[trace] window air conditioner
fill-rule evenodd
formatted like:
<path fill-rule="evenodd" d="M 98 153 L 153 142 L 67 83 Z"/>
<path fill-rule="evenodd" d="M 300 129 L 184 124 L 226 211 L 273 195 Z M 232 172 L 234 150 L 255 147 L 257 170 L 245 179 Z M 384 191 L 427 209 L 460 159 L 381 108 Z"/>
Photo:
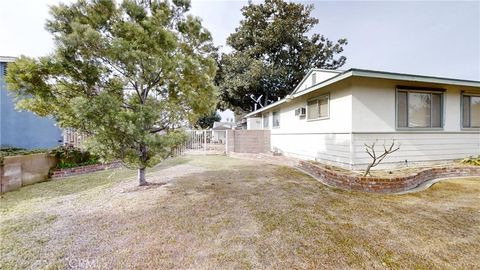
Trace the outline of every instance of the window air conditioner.
<path fill-rule="evenodd" d="M 297 108 L 295 111 L 295 116 L 305 116 L 306 114 L 306 108 Z"/>

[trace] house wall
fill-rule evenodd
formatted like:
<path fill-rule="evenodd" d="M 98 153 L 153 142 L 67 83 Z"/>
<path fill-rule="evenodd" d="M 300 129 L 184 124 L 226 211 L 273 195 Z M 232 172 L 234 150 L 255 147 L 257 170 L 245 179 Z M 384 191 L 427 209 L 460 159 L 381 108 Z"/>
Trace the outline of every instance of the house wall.
<path fill-rule="evenodd" d="M 250 130 L 259 130 L 263 129 L 262 124 L 262 118 L 260 117 L 251 117 L 247 119 L 247 129 Z"/>
<path fill-rule="evenodd" d="M 372 160 L 365 151 L 365 144 L 370 144 L 377 140 L 377 150 L 382 151 L 384 143 L 388 145 L 394 139 L 400 147 L 398 151 L 388 156 L 376 169 L 396 167 L 414 164 L 449 161 L 466 157 L 480 155 L 480 129 L 462 129 L 461 124 L 461 91 L 480 92 L 478 88 L 415 82 L 353 77 L 284 103 L 267 111 L 271 133 L 271 145 L 273 151 L 304 159 L 316 160 L 356 169 L 362 169 Z M 399 85 L 414 87 L 430 87 L 446 89 L 443 96 L 443 115 L 444 127 L 439 129 L 421 129 L 417 130 L 396 128 L 396 89 Z M 324 120 L 308 121 L 304 118 L 295 116 L 295 109 L 306 106 L 307 100 L 326 93 L 330 93 L 330 117 Z M 272 128 L 272 111 L 280 111 L 280 128 Z"/>
<path fill-rule="evenodd" d="M 0 61 L 0 141 L 0 145 L 5 146 L 11 146 L 28 149 L 41 148 L 50 148 L 58 145 L 62 138 L 61 130 L 55 126 L 55 122 L 51 119 L 39 117 L 30 112 L 22 112 L 15 110 L 15 105 L 13 99 L 8 95 L 4 78 L 5 63 Z"/>
<path fill-rule="evenodd" d="M 352 107 L 353 111 L 352 118 L 352 167 L 357 168 L 363 167 L 372 160 L 365 151 L 365 143 L 370 144 L 379 139 L 377 150 L 382 151 L 384 142 L 388 145 L 394 139 L 400 147 L 398 151 L 387 157 L 379 168 L 402 166 L 406 164 L 445 161 L 480 155 L 480 129 L 462 129 L 461 124 L 461 90 L 480 92 L 480 89 L 450 85 L 431 84 L 380 79 L 352 78 Z M 440 88 L 445 89 L 443 110 L 444 122 L 443 128 L 437 129 L 396 129 L 396 117 L 395 100 L 396 89 L 399 85 L 403 86 Z"/>
<path fill-rule="evenodd" d="M 317 160 L 328 163 L 332 162 L 346 164 L 350 164 L 351 116 L 352 118 L 351 104 L 352 100 L 348 80 L 340 83 L 326 87 L 321 90 L 303 96 L 286 103 L 279 107 L 268 111 L 271 134 L 271 143 L 272 151 L 281 153 L 285 155 L 306 159 Z M 304 117 L 295 116 L 295 109 L 302 107 L 306 108 L 307 100 L 327 93 L 330 95 L 330 116 L 328 119 L 316 120 L 308 120 Z M 272 128 L 273 119 L 272 116 L 272 111 L 280 111 L 280 128 Z"/>

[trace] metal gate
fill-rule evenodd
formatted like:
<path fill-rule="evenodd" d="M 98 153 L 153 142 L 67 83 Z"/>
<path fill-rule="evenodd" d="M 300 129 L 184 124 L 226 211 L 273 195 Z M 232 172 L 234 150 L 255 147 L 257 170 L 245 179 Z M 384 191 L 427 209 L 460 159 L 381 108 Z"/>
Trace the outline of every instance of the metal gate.
<path fill-rule="evenodd" d="M 225 155 L 228 137 L 227 136 L 227 130 L 186 130 L 187 138 L 186 142 L 182 145 L 176 148 L 174 155 Z"/>

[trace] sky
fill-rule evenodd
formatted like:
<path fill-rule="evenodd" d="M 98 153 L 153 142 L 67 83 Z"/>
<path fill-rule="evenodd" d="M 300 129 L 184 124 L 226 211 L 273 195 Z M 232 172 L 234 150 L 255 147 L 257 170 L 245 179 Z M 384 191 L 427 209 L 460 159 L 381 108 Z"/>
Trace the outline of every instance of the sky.
<path fill-rule="evenodd" d="M 332 40 L 347 38 L 349 42 L 342 54 L 347 57 L 347 63 L 340 69 L 356 68 L 474 80 L 480 80 L 480 1 L 475 1 L 356 1 L 296 1 L 314 5 L 313 16 L 319 19 L 319 23 L 310 33 L 319 33 Z M 50 35 L 44 28 L 45 21 L 48 17 L 48 6 L 69 0 L 0 0 L 0 56 L 41 56 L 53 51 L 53 42 Z M 241 9 L 249 1 L 217 0 L 193 0 L 191 13 L 202 18 L 203 24 L 212 34 L 214 42 L 217 46 L 222 46 L 222 52 L 230 51 L 225 44 L 226 39 L 239 25 L 242 16 Z"/>

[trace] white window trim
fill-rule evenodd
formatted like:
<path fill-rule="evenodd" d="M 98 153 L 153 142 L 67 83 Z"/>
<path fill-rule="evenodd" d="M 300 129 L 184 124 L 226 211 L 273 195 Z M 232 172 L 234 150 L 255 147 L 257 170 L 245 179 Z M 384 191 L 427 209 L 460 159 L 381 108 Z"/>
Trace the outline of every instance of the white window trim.
<path fill-rule="evenodd" d="M 480 97 L 480 93 L 463 92 L 462 90 L 461 97 L 460 102 L 461 102 L 460 121 L 460 126 L 462 130 L 480 130 L 480 127 L 464 127 L 463 124 L 463 119 L 464 101 L 464 96 L 468 96 L 472 97 L 472 96 L 476 97 Z"/>
<path fill-rule="evenodd" d="M 396 130 L 420 130 L 418 131 L 427 130 L 443 130 L 445 125 L 445 96 L 444 91 L 438 90 L 427 90 L 421 89 L 407 88 L 403 88 L 399 87 L 401 88 L 396 88 L 395 97 L 395 124 Z M 440 110 L 440 122 L 441 126 L 439 127 L 398 127 L 398 92 L 407 92 L 407 99 L 408 97 L 408 92 L 419 93 L 440 94 L 441 107 Z M 408 112 L 408 102 L 407 104 L 407 114 Z M 407 126 L 408 124 L 408 114 L 407 116 Z"/>
<path fill-rule="evenodd" d="M 326 93 L 307 100 L 306 105 L 306 117 L 307 121 L 312 121 L 325 120 L 330 118 L 330 93 Z M 323 98 L 326 97 L 327 97 L 328 115 L 324 117 L 315 118 L 309 119 L 308 110 L 308 102 L 315 100 L 318 100 Z"/>

